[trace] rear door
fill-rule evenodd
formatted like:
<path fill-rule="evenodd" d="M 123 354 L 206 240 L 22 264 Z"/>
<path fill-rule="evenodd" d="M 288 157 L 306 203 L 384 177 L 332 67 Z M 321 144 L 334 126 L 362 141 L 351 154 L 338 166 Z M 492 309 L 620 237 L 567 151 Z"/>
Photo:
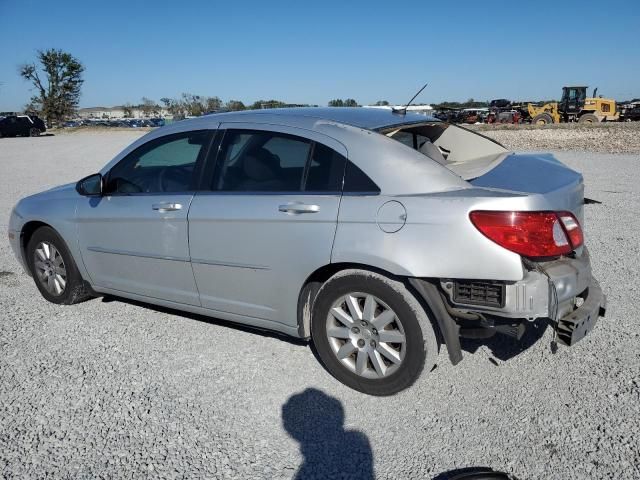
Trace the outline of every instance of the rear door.
<path fill-rule="evenodd" d="M 189 257 L 187 215 L 199 174 L 211 141 L 213 131 L 199 130 L 163 136 L 147 142 L 129 154 L 112 168 L 106 178 L 105 195 L 99 198 L 81 197 L 77 211 L 79 243 L 83 260 L 93 285 L 107 289 L 186 304 L 200 305 Z"/>
<path fill-rule="evenodd" d="M 337 141 L 319 134 L 287 127 L 228 123 L 219 127 L 225 130 L 205 191 L 198 192 L 193 199 L 189 214 L 189 231 L 191 259 L 202 306 L 217 311 L 277 322 L 293 327 L 297 324 L 297 307 L 299 290 L 307 277 L 316 269 L 329 263 L 336 227 L 347 150 Z"/>

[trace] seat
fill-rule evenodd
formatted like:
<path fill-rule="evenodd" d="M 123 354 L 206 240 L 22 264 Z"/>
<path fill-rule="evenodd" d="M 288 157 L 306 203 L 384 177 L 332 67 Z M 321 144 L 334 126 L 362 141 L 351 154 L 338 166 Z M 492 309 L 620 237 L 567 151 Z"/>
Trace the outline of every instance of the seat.
<path fill-rule="evenodd" d="M 259 148 L 245 155 L 243 163 L 243 169 L 245 178 L 238 184 L 236 190 L 253 191 L 276 191 L 283 188 L 283 183 L 279 157 L 275 155 L 263 148 Z"/>

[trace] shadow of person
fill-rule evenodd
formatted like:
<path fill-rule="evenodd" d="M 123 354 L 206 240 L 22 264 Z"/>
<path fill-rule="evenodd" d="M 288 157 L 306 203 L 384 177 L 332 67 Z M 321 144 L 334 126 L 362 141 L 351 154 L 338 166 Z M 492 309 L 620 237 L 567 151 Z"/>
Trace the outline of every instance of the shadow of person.
<path fill-rule="evenodd" d="M 344 410 L 340 401 L 316 389 L 310 388 L 298 394 L 291 396 L 282 408 L 283 426 L 290 436 L 300 443 L 300 450 L 305 460 L 293 478 L 301 480 L 314 479 L 374 479 L 373 456 L 369 441 L 362 432 L 344 429 Z"/>

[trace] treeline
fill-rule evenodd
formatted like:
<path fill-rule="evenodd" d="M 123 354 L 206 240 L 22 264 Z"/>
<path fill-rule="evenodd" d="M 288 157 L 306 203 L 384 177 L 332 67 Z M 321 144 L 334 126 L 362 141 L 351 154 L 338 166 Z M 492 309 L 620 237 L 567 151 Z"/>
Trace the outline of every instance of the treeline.
<path fill-rule="evenodd" d="M 313 106 L 311 105 L 290 104 L 283 101 L 274 99 L 266 100 L 260 99 L 250 104 L 246 104 L 239 100 L 229 100 L 225 102 L 218 96 L 207 96 L 188 93 L 184 93 L 178 98 L 174 98 L 164 97 L 160 99 L 162 106 L 150 99 L 143 97 L 141 104 L 137 105 L 128 104 L 124 106 L 125 112 L 130 111 L 134 108 L 140 109 L 146 115 L 158 114 L 163 107 L 175 117 L 198 116 L 208 113 L 222 111 L 238 111 L 250 109 L 276 108 L 308 106 Z"/>
<path fill-rule="evenodd" d="M 435 109 L 451 109 L 474 108 L 485 108 L 489 106 L 489 103 L 485 101 L 477 101 L 470 97 L 466 102 L 447 101 L 435 104 L 430 105 Z"/>
<path fill-rule="evenodd" d="M 146 97 L 142 97 L 142 102 L 137 105 L 127 104 L 123 106 L 126 116 L 132 116 L 132 109 L 138 109 L 148 116 L 158 115 L 163 108 L 176 117 L 199 116 L 207 113 L 225 111 L 238 111 L 250 109 L 278 108 L 291 107 L 318 106 L 306 104 L 291 104 L 277 99 L 260 100 L 247 104 L 239 100 L 229 100 L 225 102 L 219 96 L 208 96 L 184 93 L 178 98 L 164 97 L 160 99 L 160 104 Z M 476 101 L 471 98 L 464 102 L 447 101 L 432 105 L 435 109 L 450 108 L 454 109 L 467 108 L 480 108 L 488 106 L 488 102 Z M 357 107 L 361 106 L 354 98 L 343 99 L 337 98 L 329 101 L 327 105 L 331 107 Z M 371 105 L 380 106 L 388 106 L 391 104 L 386 100 L 379 100 Z"/>

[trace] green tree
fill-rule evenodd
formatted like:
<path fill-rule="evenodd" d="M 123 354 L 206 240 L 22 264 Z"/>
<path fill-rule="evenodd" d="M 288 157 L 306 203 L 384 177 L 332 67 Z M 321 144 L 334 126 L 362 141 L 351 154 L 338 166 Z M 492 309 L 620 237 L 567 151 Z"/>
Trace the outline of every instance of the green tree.
<path fill-rule="evenodd" d="M 26 80 L 31 82 L 37 93 L 31 99 L 30 105 L 37 109 L 49 122 L 58 122 L 73 114 L 77 108 L 79 101 L 83 79 L 84 66 L 71 54 L 58 49 L 50 49 L 45 51 L 38 51 L 37 58 L 39 65 L 35 63 L 25 64 L 19 67 L 19 74 Z"/>
<path fill-rule="evenodd" d="M 389 104 L 389 102 L 385 100 L 379 100 L 373 105 L 378 106 L 388 106 Z"/>
<path fill-rule="evenodd" d="M 276 108 L 282 108 L 288 105 L 284 102 L 277 100 L 272 99 L 270 100 L 258 100 L 253 103 L 250 107 L 250 109 L 255 109 Z"/>
<path fill-rule="evenodd" d="M 239 111 L 244 110 L 247 108 L 246 107 L 242 101 L 236 100 L 230 100 L 225 104 L 224 108 L 230 111 Z"/>
<path fill-rule="evenodd" d="M 329 107 L 355 107 L 359 106 L 356 100 L 350 98 L 345 100 L 339 99 L 334 99 L 329 101 L 328 104 Z"/>
<path fill-rule="evenodd" d="M 201 100 L 201 96 L 188 93 L 183 93 L 181 96 L 181 100 L 177 101 L 182 104 L 182 110 L 185 115 L 192 116 L 199 116 L 205 113 L 205 108 Z"/>
<path fill-rule="evenodd" d="M 223 105 L 222 101 L 219 97 L 215 96 L 213 97 L 203 97 L 204 101 L 204 113 L 215 111 L 222 109 Z"/>

